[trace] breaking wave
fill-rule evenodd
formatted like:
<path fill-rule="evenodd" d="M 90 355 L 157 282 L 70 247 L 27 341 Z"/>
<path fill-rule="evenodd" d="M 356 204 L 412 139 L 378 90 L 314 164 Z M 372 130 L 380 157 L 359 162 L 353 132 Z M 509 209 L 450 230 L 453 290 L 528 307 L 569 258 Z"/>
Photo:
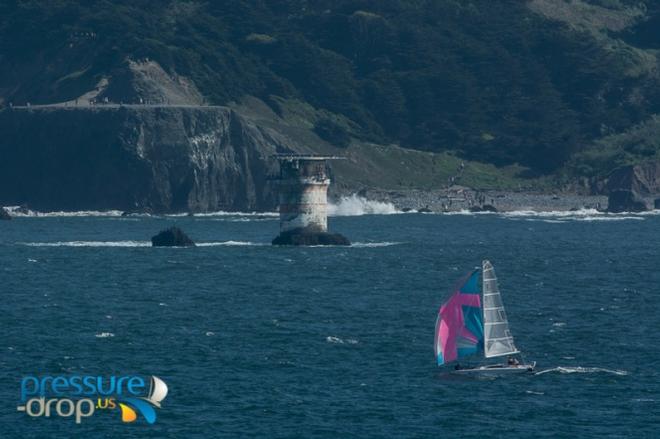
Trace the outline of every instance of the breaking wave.
<path fill-rule="evenodd" d="M 401 213 L 392 203 L 369 200 L 354 193 L 353 195 L 341 197 L 337 203 L 328 203 L 328 215 L 333 216 L 350 216 L 373 215 L 383 215 Z"/>
<path fill-rule="evenodd" d="M 629 375 L 627 371 L 615 369 L 610 369 L 595 367 L 564 367 L 560 366 L 554 368 L 543 370 L 536 373 L 535 375 L 540 375 L 548 373 L 553 372 L 564 374 L 583 373 L 605 373 L 623 376 Z"/>
<path fill-rule="evenodd" d="M 197 213 L 192 214 L 186 213 L 167 214 L 163 216 L 170 217 L 183 217 L 187 216 L 198 217 L 243 217 L 248 218 L 253 217 L 267 219 L 274 218 L 280 215 L 276 212 L 240 212 L 218 211 L 213 212 Z"/>
<path fill-rule="evenodd" d="M 17 217 L 120 217 L 123 212 L 118 210 L 96 211 L 92 210 L 86 211 L 63 211 L 41 212 L 22 208 L 19 206 L 7 206 L 6 209 L 12 216 Z"/>
<path fill-rule="evenodd" d="M 195 243 L 199 247 L 204 247 L 225 246 L 263 246 L 270 245 L 270 243 L 260 242 L 240 241 L 236 241 L 228 240 L 230 241 L 216 242 Z"/>
<path fill-rule="evenodd" d="M 602 212 L 595 209 L 582 209 L 574 211 L 548 211 L 544 212 L 526 211 L 517 211 L 505 212 L 501 214 L 504 217 L 512 219 L 522 219 L 530 221 L 541 221 L 547 223 L 553 223 L 558 224 L 575 221 L 595 222 L 602 221 L 616 221 L 639 220 L 644 220 L 644 216 L 640 214 L 622 213 L 612 213 Z"/>
<path fill-rule="evenodd" d="M 57 242 L 22 242 L 17 244 L 35 247 L 145 247 L 153 245 L 148 241 L 59 241 Z"/>
<path fill-rule="evenodd" d="M 351 247 L 364 248 L 369 248 L 386 247 L 403 244 L 400 242 L 356 242 L 351 244 Z"/>
<path fill-rule="evenodd" d="M 23 208 L 19 206 L 8 206 L 4 208 L 14 217 L 111 217 L 185 217 L 189 216 L 194 217 L 233 217 L 248 218 L 269 219 L 278 217 L 278 212 L 240 212 L 220 211 L 190 214 L 186 212 L 168 214 L 130 213 L 120 210 L 107 210 L 101 211 L 93 210 L 71 211 L 57 211 L 41 212 Z"/>
<path fill-rule="evenodd" d="M 57 242 L 22 242 L 17 244 L 35 247 L 151 247 L 152 243 L 149 241 L 59 241 Z M 264 243 L 243 241 L 231 241 L 211 242 L 206 242 L 196 243 L 196 246 L 201 247 L 226 246 L 260 246 L 269 245 L 268 243 Z"/>
<path fill-rule="evenodd" d="M 144 247 L 152 247 L 151 241 L 138 241 L 126 240 L 124 241 L 67 241 L 45 242 L 19 242 L 15 244 L 33 247 L 121 247 L 125 248 Z M 237 241 L 229 240 L 228 241 L 206 242 L 200 242 L 196 243 L 196 247 L 245 246 L 270 246 L 270 242 Z M 314 247 L 370 248 L 385 247 L 403 244 L 400 242 L 354 242 L 350 247 L 338 246 L 309 246 Z"/>

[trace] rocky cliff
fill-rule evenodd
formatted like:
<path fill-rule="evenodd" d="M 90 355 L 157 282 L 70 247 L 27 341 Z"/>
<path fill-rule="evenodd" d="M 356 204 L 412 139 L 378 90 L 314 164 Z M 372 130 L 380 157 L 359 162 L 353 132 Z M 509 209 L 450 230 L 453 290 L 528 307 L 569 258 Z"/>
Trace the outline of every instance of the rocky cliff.
<path fill-rule="evenodd" d="M 657 200 L 660 196 L 660 162 L 648 162 L 648 163 L 637 165 L 625 166 L 617 169 L 610 174 L 607 184 L 607 189 L 609 194 L 608 209 L 613 212 L 636 211 L 641 211 L 658 208 Z"/>
<path fill-rule="evenodd" d="M 276 205 L 273 189 L 266 179 L 273 171 L 269 155 L 289 150 L 286 139 L 269 129 L 257 126 L 227 107 L 165 106 L 164 107 L 135 106 L 108 106 L 11 109 L 0 110 L 0 205 L 15 205 L 27 203 L 30 207 L 41 210 L 117 209 L 122 210 L 151 210 L 155 212 L 231 210 L 273 210 Z"/>

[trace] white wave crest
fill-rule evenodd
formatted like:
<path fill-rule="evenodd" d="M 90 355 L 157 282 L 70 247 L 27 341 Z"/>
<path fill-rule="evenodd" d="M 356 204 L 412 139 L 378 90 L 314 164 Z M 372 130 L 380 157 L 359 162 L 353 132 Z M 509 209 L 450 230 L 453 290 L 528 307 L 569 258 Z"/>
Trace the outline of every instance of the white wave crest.
<path fill-rule="evenodd" d="M 226 246 L 262 246 L 271 245 L 268 243 L 260 242 L 240 241 L 236 241 L 228 240 L 230 241 L 214 242 L 209 242 L 195 243 L 199 247 L 205 247 Z"/>
<path fill-rule="evenodd" d="M 535 375 L 539 375 L 552 372 L 560 373 L 564 374 L 583 373 L 607 373 L 622 376 L 628 375 L 627 371 L 615 369 L 610 369 L 595 367 L 564 367 L 560 366 L 554 368 L 543 370 L 536 373 Z"/>
<path fill-rule="evenodd" d="M 123 212 L 118 210 L 97 211 L 93 210 L 81 211 L 62 211 L 40 212 L 22 208 L 19 206 L 10 206 L 5 207 L 12 216 L 19 217 L 120 217 Z"/>
<path fill-rule="evenodd" d="M 195 213 L 191 215 L 188 213 L 184 213 L 170 214 L 164 215 L 170 217 L 183 217 L 187 216 L 200 217 L 246 217 L 269 218 L 278 217 L 280 213 L 274 212 L 242 212 L 220 211 L 213 212 Z"/>
<path fill-rule="evenodd" d="M 597 222 L 602 221 L 617 221 L 644 220 L 646 216 L 656 215 L 660 214 L 660 211 L 654 211 L 635 213 L 624 212 L 622 213 L 613 213 L 605 212 L 594 209 L 580 209 L 569 211 L 538 211 L 524 210 L 504 212 L 499 214 L 506 218 L 513 219 L 522 219 L 530 221 L 539 221 L 547 223 L 551 223 L 560 224 L 575 221 Z"/>
<path fill-rule="evenodd" d="M 60 241 L 58 242 L 23 242 L 17 244 L 35 247 L 151 247 L 152 243 L 149 241 Z M 196 243 L 196 246 L 201 247 L 228 246 L 260 246 L 269 245 L 268 243 L 264 243 L 243 241 L 233 241 L 212 242 L 206 242 Z"/>
<path fill-rule="evenodd" d="M 110 332 L 102 332 L 95 334 L 96 339 L 97 338 L 110 338 L 115 336 L 115 334 Z"/>
<path fill-rule="evenodd" d="M 392 203 L 369 200 L 356 194 L 348 196 L 344 196 L 339 199 L 338 203 L 328 203 L 328 214 L 331 216 L 350 216 L 373 215 L 383 215 L 400 213 Z"/>
<path fill-rule="evenodd" d="M 351 244 L 351 247 L 362 248 L 372 248 L 385 247 L 403 244 L 400 242 L 356 242 Z"/>
<path fill-rule="evenodd" d="M 143 247 L 152 246 L 151 242 L 145 241 L 59 241 L 57 242 L 23 242 L 18 244 L 35 247 Z"/>
<path fill-rule="evenodd" d="M 132 213 L 119 210 L 92 210 L 70 211 L 55 211 L 41 212 L 23 208 L 20 206 L 6 206 L 5 208 L 12 216 L 19 217 L 117 217 L 127 216 L 132 217 L 149 217 L 153 216 L 176 217 L 185 217 L 189 216 L 198 217 L 240 217 L 273 218 L 279 215 L 277 212 L 243 212 L 221 211 L 198 213 L 191 214 L 186 212 L 166 214 L 153 214 L 138 212 Z"/>
<path fill-rule="evenodd" d="M 337 344 L 357 344 L 358 340 L 350 338 L 345 340 L 341 338 L 334 336 L 329 336 L 325 338 L 328 343 Z"/>

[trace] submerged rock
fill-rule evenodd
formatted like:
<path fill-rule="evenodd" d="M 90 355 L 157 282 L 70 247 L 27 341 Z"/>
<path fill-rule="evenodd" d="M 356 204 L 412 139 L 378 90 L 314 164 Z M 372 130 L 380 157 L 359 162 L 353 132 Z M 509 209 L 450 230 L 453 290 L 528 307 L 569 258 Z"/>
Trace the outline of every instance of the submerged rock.
<path fill-rule="evenodd" d="M 162 231 L 151 238 L 152 246 L 181 247 L 194 247 L 195 243 L 180 229 L 177 227 L 172 227 Z"/>
<path fill-rule="evenodd" d="M 341 234 L 318 231 L 302 228 L 301 228 L 283 232 L 272 241 L 272 245 L 287 246 L 324 246 L 328 245 L 345 246 L 350 246 L 351 244 L 349 240 Z"/>
<path fill-rule="evenodd" d="M 12 217 L 6 209 L 0 207 L 0 220 L 11 220 L 12 218 Z"/>

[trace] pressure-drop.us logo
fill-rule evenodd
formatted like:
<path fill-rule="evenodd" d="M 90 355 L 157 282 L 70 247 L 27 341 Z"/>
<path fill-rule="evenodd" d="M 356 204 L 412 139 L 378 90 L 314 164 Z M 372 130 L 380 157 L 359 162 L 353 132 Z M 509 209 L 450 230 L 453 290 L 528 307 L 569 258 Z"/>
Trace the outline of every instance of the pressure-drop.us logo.
<path fill-rule="evenodd" d="M 27 376 L 22 379 L 20 388 L 21 396 L 17 410 L 31 417 L 56 417 L 73 418 L 78 425 L 84 419 L 92 416 L 100 411 L 120 411 L 122 422 L 129 423 L 134 422 L 141 416 L 148 424 L 153 424 L 157 417 L 155 408 L 161 408 L 161 403 L 167 395 L 168 387 L 162 379 L 152 376 L 147 380 L 140 376 L 88 376 L 74 375 L 72 376 Z"/>

